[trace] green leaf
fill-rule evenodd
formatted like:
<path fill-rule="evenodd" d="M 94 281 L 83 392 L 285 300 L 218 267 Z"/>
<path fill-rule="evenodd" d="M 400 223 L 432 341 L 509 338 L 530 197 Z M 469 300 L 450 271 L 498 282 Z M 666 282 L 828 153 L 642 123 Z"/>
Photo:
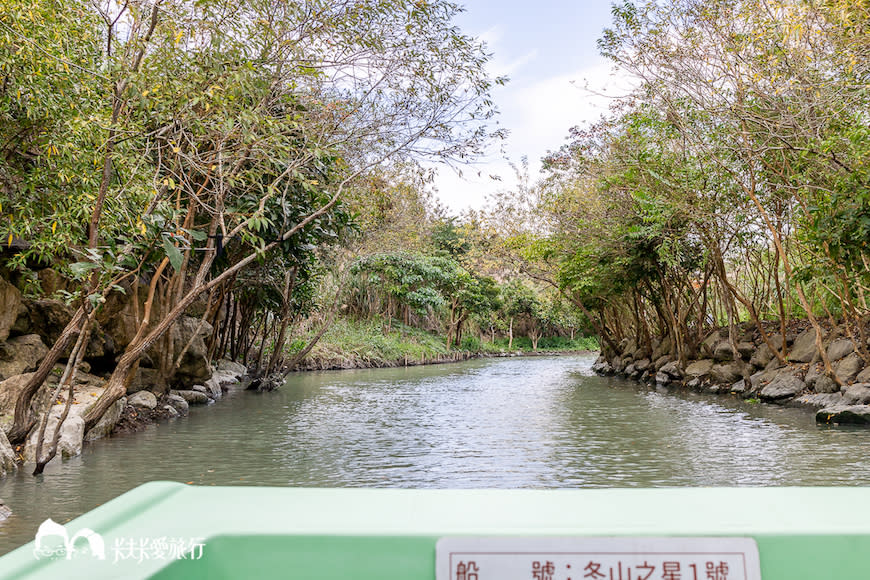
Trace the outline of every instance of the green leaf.
<path fill-rule="evenodd" d="M 72 274 L 76 277 L 82 277 L 89 271 L 95 269 L 99 267 L 99 265 L 93 262 L 78 262 L 70 264 L 69 268 Z"/>
<path fill-rule="evenodd" d="M 183 259 L 182 255 L 178 248 L 174 246 L 168 236 L 164 235 L 162 241 L 164 250 L 166 255 L 169 259 L 172 266 L 176 271 L 180 271 L 181 266 Z"/>

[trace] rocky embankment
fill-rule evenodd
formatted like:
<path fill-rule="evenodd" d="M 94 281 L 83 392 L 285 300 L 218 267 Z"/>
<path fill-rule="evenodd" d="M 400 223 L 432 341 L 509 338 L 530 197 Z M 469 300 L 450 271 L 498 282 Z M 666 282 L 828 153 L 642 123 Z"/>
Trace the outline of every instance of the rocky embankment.
<path fill-rule="evenodd" d="M 83 443 L 107 436 L 122 427 L 128 429 L 157 418 L 186 415 L 190 405 L 208 404 L 221 398 L 230 384 L 236 383 L 248 372 L 243 365 L 222 360 L 213 366 L 208 360 L 206 342 L 213 331 L 211 325 L 197 317 L 195 308 L 176 322 L 164 340 L 158 342 L 142 359 L 125 397 L 116 402 L 97 424 L 86 432 L 82 414 L 103 392 L 106 379 L 114 368 L 116 359 L 135 336 L 146 290 L 136 293 L 125 291 L 112 293 L 98 315 L 84 361 L 74 377 L 74 395 L 68 416 L 60 428 L 61 434 L 56 461 L 81 454 Z M 73 315 L 73 309 L 58 298 L 26 298 L 17 285 L 0 276 L 0 476 L 16 468 L 21 461 L 34 462 L 39 423 L 33 427 L 24 444 L 16 448 L 10 446 L 6 433 L 11 427 L 16 399 L 36 369 Z M 49 401 L 64 370 L 63 358 L 32 400 L 31 409 L 37 417 L 50 402 L 51 410 L 46 430 L 46 446 L 53 436 L 66 402 L 66 389 L 55 401 Z M 37 272 L 42 296 L 60 296 L 70 283 L 49 268 Z M 168 379 L 159 370 L 159 359 L 176 361 L 180 355 L 180 360 Z M 137 293 L 140 304 L 134 303 Z"/>
<path fill-rule="evenodd" d="M 826 376 L 816 344 L 816 331 L 811 328 L 796 328 L 785 335 L 775 334 L 769 337 L 771 344 L 781 351 L 784 340 L 787 352 L 786 363 L 781 362 L 762 339 L 754 325 L 744 323 L 739 329 L 736 351 L 725 329 L 711 332 L 701 344 L 696 357 L 683 365 L 672 355 L 670 339 L 654 339 L 649 347 L 639 346 L 635 340 L 625 339 L 618 345 L 617 351 L 604 351 L 591 369 L 600 374 L 615 374 L 657 386 L 680 387 L 706 393 L 725 394 L 782 405 L 801 406 L 815 410 L 817 422 L 870 424 L 870 365 L 843 328 L 837 326 L 824 334 L 822 344 L 834 370 L 836 377 Z"/>

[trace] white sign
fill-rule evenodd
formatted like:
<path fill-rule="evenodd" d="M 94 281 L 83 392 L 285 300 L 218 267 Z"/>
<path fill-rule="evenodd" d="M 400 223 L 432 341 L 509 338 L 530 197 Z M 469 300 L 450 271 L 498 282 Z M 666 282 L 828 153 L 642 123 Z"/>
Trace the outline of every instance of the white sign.
<path fill-rule="evenodd" d="M 436 549 L 436 580 L 761 580 L 757 543 L 751 538 L 717 537 L 552 537 L 450 537 L 439 540 Z"/>

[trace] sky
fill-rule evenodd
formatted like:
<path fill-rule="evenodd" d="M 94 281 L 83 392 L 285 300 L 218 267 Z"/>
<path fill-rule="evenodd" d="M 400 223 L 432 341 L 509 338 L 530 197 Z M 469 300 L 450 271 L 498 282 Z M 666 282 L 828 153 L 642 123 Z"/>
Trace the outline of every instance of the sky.
<path fill-rule="evenodd" d="M 550 150 L 556 150 L 564 143 L 571 127 L 597 120 L 607 109 L 610 98 L 597 96 L 584 87 L 611 95 L 624 94 L 627 83 L 612 73 L 612 64 L 598 54 L 596 42 L 611 21 L 611 0 L 465 0 L 465 11 L 456 21 L 465 34 L 483 39 L 493 57 L 489 70 L 492 76 L 506 75 L 511 79 L 506 86 L 494 88 L 493 97 L 500 111 L 499 126 L 510 130 L 507 140 L 492 147 L 488 156 L 462 169 L 462 177 L 448 167 L 439 167 L 435 185 L 439 199 L 456 214 L 469 207 L 477 209 L 484 207 L 487 195 L 516 185 L 515 173 L 510 164 L 518 165 L 524 156 L 528 159 L 530 176 L 534 179 L 539 173 L 541 158 Z M 489 175 L 500 175 L 501 181 L 492 180 Z"/>

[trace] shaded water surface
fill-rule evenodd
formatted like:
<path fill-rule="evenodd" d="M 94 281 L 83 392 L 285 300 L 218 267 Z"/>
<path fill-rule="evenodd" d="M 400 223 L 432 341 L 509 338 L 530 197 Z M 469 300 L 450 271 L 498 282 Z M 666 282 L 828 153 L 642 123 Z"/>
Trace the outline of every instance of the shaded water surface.
<path fill-rule="evenodd" d="M 278 392 L 259 394 L 234 391 L 222 402 L 132 435 L 111 438 L 86 446 L 84 454 L 61 465 L 54 461 L 38 479 L 25 470 L 0 482 L 0 496 L 15 512 L 0 528 L 0 554 L 30 540 L 42 520 L 66 521 L 142 483 L 153 480 L 172 480 L 203 485 L 244 485 L 445 488 L 567 488 L 619 486 L 804 485 L 863 485 L 870 482 L 870 462 L 862 451 L 870 442 L 870 430 L 818 428 L 807 411 L 746 403 L 730 398 L 657 392 L 620 379 L 593 376 L 589 369 L 594 356 L 491 359 L 424 367 L 292 374 Z"/>

